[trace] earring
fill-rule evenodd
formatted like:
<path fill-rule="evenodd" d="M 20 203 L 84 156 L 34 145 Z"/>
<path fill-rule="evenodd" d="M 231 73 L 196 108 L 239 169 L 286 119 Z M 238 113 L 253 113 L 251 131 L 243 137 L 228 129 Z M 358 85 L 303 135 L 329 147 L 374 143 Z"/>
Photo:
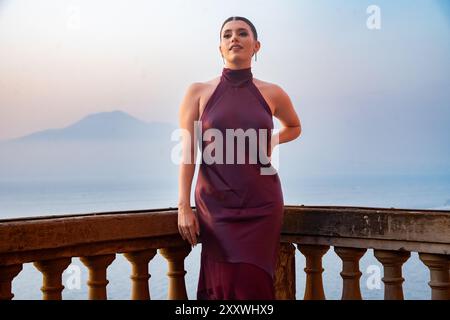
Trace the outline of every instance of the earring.
<path fill-rule="evenodd" d="M 225 64 L 224 57 L 222 55 L 223 64 Z"/>
<path fill-rule="evenodd" d="M 255 63 L 257 60 L 257 52 L 255 52 Z"/>

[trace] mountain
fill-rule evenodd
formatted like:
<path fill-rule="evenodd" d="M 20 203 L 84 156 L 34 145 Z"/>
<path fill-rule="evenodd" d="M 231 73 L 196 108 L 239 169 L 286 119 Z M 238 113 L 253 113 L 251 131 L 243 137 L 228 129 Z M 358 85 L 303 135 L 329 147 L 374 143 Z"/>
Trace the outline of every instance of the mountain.
<path fill-rule="evenodd" d="M 172 132 L 178 127 L 173 124 L 161 122 L 146 122 L 136 118 L 122 111 L 114 111 L 91 114 L 64 128 L 45 130 L 0 143 L 0 179 L 13 179 L 18 178 L 33 179 L 37 178 L 98 177 L 116 177 L 145 176 L 157 180 L 175 179 L 177 172 L 177 163 L 172 158 L 172 151 L 179 141 L 171 141 Z"/>
<path fill-rule="evenodd" d="M 170 133 L 177 127 L 171 123 L 155 122 L 148 123 L 134 117 L 120 110 L 110 112 L 104 112 L 88 115 L 75 123 L 67 127 L 59 129 L 50 129 L 34 133 L 10 141 L 8 142 L 57 141 L 65 140 L 69 141 L 82 140 L 88 141 L 99 140 L 140 140 L 155 139 L 170 136 Z"/>

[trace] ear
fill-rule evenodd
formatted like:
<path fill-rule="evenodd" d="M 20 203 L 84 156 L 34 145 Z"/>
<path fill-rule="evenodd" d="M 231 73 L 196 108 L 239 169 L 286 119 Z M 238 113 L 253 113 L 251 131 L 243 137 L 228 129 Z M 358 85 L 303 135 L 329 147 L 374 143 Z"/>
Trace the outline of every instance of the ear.
<path fill-rule="evenodd" d="M 219 51 L 221 55 L 222 56 L 223 56 L 222 49 L 221 50 L 221 45 L 219 45 L 218 49 L 219 47 Z"/>
<path fill-rule="evenodd" d="M 258 39 L 255 43 L 254 50 L 256 52 L 258 52 L 260 50 L 261 44 L 259 40 Z"/>

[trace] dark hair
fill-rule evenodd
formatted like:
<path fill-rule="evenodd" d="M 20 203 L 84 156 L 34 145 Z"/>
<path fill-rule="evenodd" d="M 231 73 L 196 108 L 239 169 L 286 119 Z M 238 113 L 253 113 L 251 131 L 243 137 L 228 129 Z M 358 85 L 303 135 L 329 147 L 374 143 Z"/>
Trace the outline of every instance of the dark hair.
<path fill-rule="evenodd" d="M 256 40 L 258 39 L 257 34 L 256 28 L 255 27 L 251 21 L 244 17 L 237 16 L 233 16 L 228 18 L 224 21 L 220 30 L 220 40 L 222 36 L 222 30 L 225 24 L 230 21 L 239 21 L 237 20 L 243 21 L 250 26 L 252 32 L 255 39 Z"/>

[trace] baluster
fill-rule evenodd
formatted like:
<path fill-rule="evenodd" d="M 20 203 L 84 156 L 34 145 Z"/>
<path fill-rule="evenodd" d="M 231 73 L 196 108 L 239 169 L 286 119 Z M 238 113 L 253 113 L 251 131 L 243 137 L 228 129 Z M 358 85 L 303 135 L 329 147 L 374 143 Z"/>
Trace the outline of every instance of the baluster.
<path fill-rule="evenodd" d="M 171 300 L 187 300 L 187 294 L 185 284 L 185 276 L 186 272 L 184 269 L 184 261 L 185 257 L 189 254 L 191 250 L 191 246 L 184 246 L 180 247 L 173 247 L 163 248 L 159 249 L 160 254 L 168 261 L 168 272 L 167 274 L 169 278 L 168 299 Z"/>
<path fill-rule="evenodd" d="M 304 269 L 307 275 L 306 280 L 306 285 L 305 289 L 304 300 L 324 300 L 325 296 L 323 287 L 322 274 L 324 270 L 322 266 L 322 258 L 325 253 L 329 250 L 329 246 L 319 245 L 307 245 L 297 244 L 297 247 L 302 254 L 306 257 L 306 266 Z"/>
<path fill-rule="evenodd" d="M 62 290 L 65 288 L 62 284 L 62 274 L 66 268 L 71 264 L 71 258 L 61 258 L 59 259 L 38 261 L 34 262 L 34 266 L 43 274 L 43 286 L 40 288 L 43 293 L 43 300 L 62 300 Z"/>
<path fill-rule="evenodd" d="M 148 271 L 148 265 L 151 259 L 156 255 L 157 251 L 156 249 L 150 249 L 141 251 L 124 253 L 124 255 L 127 259 L 132 265 L 132 274 L 130 278 L 132 279 L 132 294 L 131 299 L 136 300 L 150 300 L 149 283 L 150 275 Z"/>
<path fill-rule="evenodd" d="M 15 296 L 12 292 L 12 282 L 15 277 L 19 274 L 22 269 L 22 264 L 17 264 L 15 265 L 0 265 L 0 300 L 10 300 Z"/>
<path fill-rule="evenodd" d="M 295 269 L 295 246 L 290 243 L 280 243 L 276 267 L 275 278 L 274 282 L 275 290 L 275 296 L 277 300 L 296 300 L 296 292 Z"/>
<path fill-rule="evenodd" d="M 109 282 L 106 275 L 107 273 L 107 268 L 112 262 L 115 258 L 115 254 L 107 254 L 109 255 L 104 255 L 81 257 L 80 259 L 83 263 L 89 270 L 89 279 L 87 283 L 89 287 L 89 299 L 94 300 L 107 300 L 107 294 L 106 287 Z"/>
<path fill-rule="evenodd" d="M 419 253 L 419 257 L 422 262 L 429 268 L 430 272 L 430 279 L 429 283 L 428 283 L 432 290 L 432 300 L 450 300 L 450 294 L 449 261 L 449 256 L 440 254 Z"/>
<path fill-rule="evenodd" d="M 334 250 L 343 262 L 343 268 L 340 274 L 343 280 L 342 300 L 361 300 L 362 298 L 360 288 L 360 278 L 362 274 L 359 268 L 359 261 L 368 249 L 356 248 L 335 247 Z"/>
<path fill-rule="evenodd" d="M 384 275 L 382 279 L 385 288 L 384 297 L 385 300 L 403 300 L 404 298 L 402 285 L 405 279 L 402 276 L 402 265 L 407 261 L 410 256 L 410 252 L 404 251 L 378 250 L 376 248 L 374 251 L 374 255 L 377 259 L 383 266 L 384 271 Z"/>

